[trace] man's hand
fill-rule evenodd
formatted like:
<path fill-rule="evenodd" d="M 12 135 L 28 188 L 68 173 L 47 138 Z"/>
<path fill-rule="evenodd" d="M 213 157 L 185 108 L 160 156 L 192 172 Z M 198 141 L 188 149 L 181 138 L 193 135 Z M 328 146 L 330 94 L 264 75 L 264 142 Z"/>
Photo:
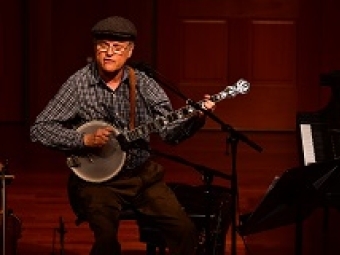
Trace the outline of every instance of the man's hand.
<path fill-rule="evenodd" d="M 206 95 L 208 94 L 204 95 L 204 99 L 205 97 L 203 105 L 206 110 L 211 111 L 211 112 L 215 110 L 216 106 L 216 104 L 212 101 L 210 99 L 210 95 Z"/>
<path fill-rule="evenodd" d="M 84 144 L 85 146 L 90 147 L 101 147 L 108 143 L 108 142 L 113 131 L 113 128 L 111 127 L 104 127 L 106 128 L 101 128 L 97 129 L 95 133 L 91 133 L 85 134 L 83 138 Z"/>
<path fill-rule="evenodd" d="M 205 109 L 208 111 L 213 112 L 215 110 L 216 106 L 216 104 L 212 101 L 210 99 L 210 95 L 206 94 L 207 95 L 204 95 L 203 107 Z M 205 116 L 204 112 L 200 111 L 199 110 L 199 115 L 200 117 L 204 117 Z"/>

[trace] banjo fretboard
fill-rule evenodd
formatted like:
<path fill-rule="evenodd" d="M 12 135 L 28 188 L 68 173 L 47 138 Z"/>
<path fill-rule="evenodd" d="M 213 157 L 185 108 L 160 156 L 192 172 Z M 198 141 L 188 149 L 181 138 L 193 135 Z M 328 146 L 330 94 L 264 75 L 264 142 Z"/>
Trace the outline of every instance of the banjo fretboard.
<path fill-rule="evenodd" d="M 142 125 L 132 130 L 124 132 L 123 135 L 127 142 L 132 142 L 146 137 L 152 133 L 157 133 L 163 128 L 170 124 L 174 123 L 177 121 L 182 120 L 191 116 L 197 112 L 197 109 L 190 105 L 181 108 L 168 114 L 168 115 L 155 118 L 152 122 Z M 249 83 L 243 79 L 239 79 L 234 86 L 228 86 L 222 91 L 216 94 L 210 96 L 210 100 L 216 103 L 223 100 L 227 98 L 235 97 L 238 93 L 244 94 L 248 92 L 249 88 Z M 200 100 L 197 104 L 204 109 L 204 100 Z"/>

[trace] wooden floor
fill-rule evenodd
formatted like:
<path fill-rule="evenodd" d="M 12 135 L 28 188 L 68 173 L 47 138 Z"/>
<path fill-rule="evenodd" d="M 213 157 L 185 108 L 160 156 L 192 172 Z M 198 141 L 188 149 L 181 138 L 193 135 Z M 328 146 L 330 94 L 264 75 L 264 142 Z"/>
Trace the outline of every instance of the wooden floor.
<path fill-rule="evenodd" d="M 19 150 L 12 148 L 1 151 L 4 155 L 1 159 L 9 158 L 9 170 L 15 177 L 11 184 L 6 186 L 7 208 L 13 210 L 14 215 L 22 225 L 21 234 L 17 247 L 17 255 L 42 254 L 60 254 L 60 236 L 58 231 L 60 219 L 64 221 L 66 231 L 64 244 L 65 254 L 70 255 L 77 255 L 88 254 L 92 241 L 92 236 L 86 224 L 75 226 L 75 218 L 68 204 L 66 186 L 69 170 L 65 165 L 63 155 L 36 145 L 28 143 L 22 143 Z M 264 149 L 261 153 L 253 149 L 240 140 L 238 146 L 236 168 L 239 197 L 238 211 L 240 215 L 253 211 L 260 202 L 275 176 L 279 176 L 286 170 L 299 164 L 295 134 L 291 132 L 278 133 L 274 132 L 245 133 L 249 138 Z M 176 147 L 163 145 L 156 140 L 153 144 L 155 148 L 170 155 L 180 156 L 191 163 L 207 166 L 226 174 L 231 174 L 231 159 L 230 150 L 224 133 L 213 131 L 205 131 Z M 323 219 L 325 215 L 321 209 L 317 209 L 304 221 L 303 232 L 303 254 L 314 255 L 339 254 L 340 246 L 338 248 L 340 228 L 339 212 L 331 208 L 329 214 L 328 232 L 324 228 Z M 237 234 L 237 255 L 295 255 L 295 223 L 270 230 L 264 231 L 241 238 Z M 202 183 L 202 174 L 191 166 L 185 165 L 162 157 L 158 159 L 166 168 L 166 181 L 171 182 L 180 182 L 193 185 Z M 122 221 L 119 234 L 124 254 L 129 255 L 145 254 L 145 244 L 139 241 L 138 230 L 134 221 Z M 215 177 L 212 183 L 229 187 L 230 181 Z M 230 230 L 226 237 L 226 254 L 230 254 L 231 240 Z"/>

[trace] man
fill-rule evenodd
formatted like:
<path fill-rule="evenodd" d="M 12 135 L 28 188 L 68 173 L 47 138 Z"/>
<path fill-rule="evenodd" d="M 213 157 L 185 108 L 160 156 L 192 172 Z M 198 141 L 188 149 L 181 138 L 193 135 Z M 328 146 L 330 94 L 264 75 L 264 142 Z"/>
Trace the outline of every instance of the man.
<path fill-rule="evenodd" d="M 31 128 L 31 139 L 49 147 L 70 153 L 82 151 L 89 149 L 99 149 L 108 144 L 115 129 L 125 131 L 132 127 L 131 122 L 138 126 L 152 121 L 157 117 L 166 115 L 172 112 L 172 107 L 169 99 L 162 88 L 151 78 L 139 70 L 133 70 L 126 65 L 126 61 L 131 57 L 137 34 L 134 24 L 122 17 L 114 16 L 102 20 L 95 24 L 92 30 L 94 46 L 94 61 L 70 76 L 47 106 L 37 117 Z M 132 143 L 126 149 L 126 158 L 122 167 L 118 174 L 110 179 L 99 183 L 84 180 L 77 175 L 71 173 L 69 185 L 72 189 L 73 200 L 77 202 L 77 213 L 81 212 L 81 217 L 85 218 L 94 234 L 94 242 L 90 255 L 117 255 L 121 253 L 120 246 L 117 236 L 120 212 L 123 206 L 129 204 L 154 223 L 163 233 L 171 254 L 182 255 L 189 255 L 194 254 L 197 243 L 197 236 L 194 225 L 182 209 L 173 193 L 163 181 L 163 170 L 161 166 L 152 160 L 147 146 Z M 176 144 L 191 136 L 204 125 L 205 117 L 202 112 L 196 112 L 193 116 L 175 121 L 161 128 L 158 132 L 165 142 Z M 77 132 L 78 127 L 93 120 L 100 120 L 110 124 L 106 127 L 99 128 L 90 133 Z M 213 110 L 215 105 L 207 95 L 203 106 L 208 110 Z M 129 109 L 132 101 L 135 96 L 135 109 Z M 135 95 L 131 96 L 134 80 L 136 89 Z M 149 136 L 143 139 L 144 144 L 149 144 Z M 135 116 L 130 114 L 135 111 Z"/>

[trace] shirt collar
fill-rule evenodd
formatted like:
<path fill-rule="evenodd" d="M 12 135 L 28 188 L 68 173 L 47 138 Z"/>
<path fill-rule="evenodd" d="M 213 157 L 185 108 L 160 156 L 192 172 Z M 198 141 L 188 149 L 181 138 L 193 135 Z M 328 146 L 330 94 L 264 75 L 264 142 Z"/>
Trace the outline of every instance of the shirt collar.
<path fill-rule="evenodd" d="M 101 83 L 102 82 L 103 82 L 99 74 L 97 66 L 95 62 L 93 62 L 89 64 L 90 74 L 89 80 L 91 85 L 96 85 Z M 127 66 L 124 66 L 122 82 L 126 81 L 127 82 L 129 77 L 128 68 Z"/>

